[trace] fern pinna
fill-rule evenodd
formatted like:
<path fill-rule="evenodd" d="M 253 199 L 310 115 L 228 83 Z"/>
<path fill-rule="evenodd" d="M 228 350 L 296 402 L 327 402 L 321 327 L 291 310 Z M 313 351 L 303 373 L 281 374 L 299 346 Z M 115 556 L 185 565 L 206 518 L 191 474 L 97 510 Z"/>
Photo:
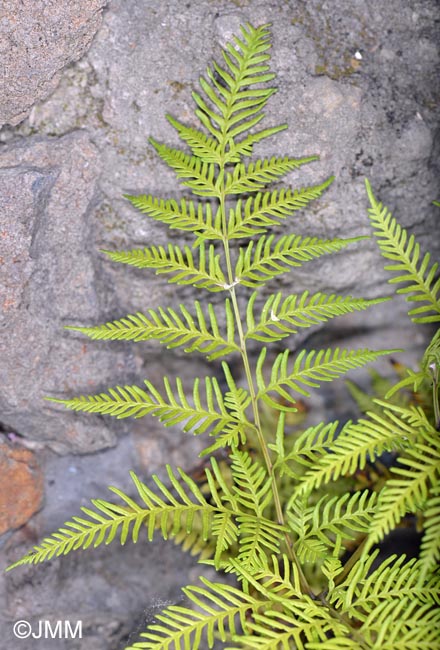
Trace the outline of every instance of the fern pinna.
<path fill-rule="evenodd" d="M 354 297 L 304 292 L 292 295 L 270 292 L 272 281 L 293 268 L 356 243 L 360 238 L 329 240 L 292 234 L 276 236 L 271 231 L 321 195 L 334 179 L 300 189 L 265 189 L 271 182 L 317 159 L 280 157 L 249 161 L 254 145 L 287 127 L 259 128 L 265 105 L 275 90 L 266 86 L 274 77 L 268 66 L 270 42 L 267 24 L 254 29 L 249 23 L 223 52 L 223 64 L 214 63 L 200 80 L 201 92 L 193 93 L 200 130 L 167 118 L 191 152 L 184 152 L 150 140 L 158 155 L 193 194 L 193 199 L 169 200 L 146 195 L 127 197 L 146 216 L 194 236 L 193 247 L 172 245 L 106 253 L 112 260 L 164 274 L 169 282 L 192 286 L 225 299 L 148 310 L 97 326 L 73 328 L 94 339 L 145 341 L 153 338 L 171 348 L 182 346 L 185 351 L 202 353 L 210 360 L 221 359 L 226 391 L 214 376 L 195 380 L 192 388 L 165 377 L 161 387 L 145 380 L 141 386 L 116 386 L 105 393 L 56 400 L 72 410 L 111 415 L 117 418 L 155 416 L 166 426 L 173 425 L 207 437 L 204 488 L 185 472 L 168 467 L 168 484 L 153 476 L 150 488 L 133 473 L 137 501 L 112 487 L 120 502 L 97 500 L 12 566 L 34 563 L 117 539 L 123 543 L 157 535 L 174 539 L 235 581 L 214 583 L 201 577 L 201 584 L 183 589 L 190 606 L 168 606 L 130 648 L 155 650 L 211 648 L 219 641 L 230 649 L 382 649 L 440 647 L 434 631 L 440 617 L 434 606 L 440 599 L 438 580 L 431 570 L 392 557 L 375 567 L 375 552 L 362 557 L 362 539 L 393 526 L 395 517 L 379 523 L 380 495 L 357 488 L 345 475 L 354 472 L 370 456 L 393 446 L 405 446 L 403 430 L 382 420 L 377 433 L 371 424 L 321 424 L 294 436 L 285 436 L 285 417 L 296 409 L 299 396 L 376 359 L 388 351 L 330 349 L 280 353 L 270 366 L 266 344 L 281 341 L 300 330 L 381 302 Z M 274 436 L 262 427 L 262 413 L 269 407 L 277 416 Z M 238 384 L 225 358 L 240 357 L 245 381 Z M 331 495 L 322 491 L 322 484 L 342 477 Z M 225 464 L 216 458 L 218 449 L 229 459 Z M 406 419 L 390 411 L 391 422 Z M 260 288 L 269 286 L 263 299 Z M 439 493 L 433 491 L 432 508 Z M 260 346 L 256 357 L 249 352 Z"/>

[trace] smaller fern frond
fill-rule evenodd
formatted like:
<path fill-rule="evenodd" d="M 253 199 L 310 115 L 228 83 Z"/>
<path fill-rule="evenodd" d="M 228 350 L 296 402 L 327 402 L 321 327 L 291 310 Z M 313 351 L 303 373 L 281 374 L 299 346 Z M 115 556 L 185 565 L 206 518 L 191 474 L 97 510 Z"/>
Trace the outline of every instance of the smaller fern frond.
<path fill-rule="evenodd" d="M 180 469 L 177 477 L 167 465 L 167 471 L 174 494 L 158 477 L 152 476 L 158 492 L 155 492 L 139 480 L 135 473 L 131 472 L 132 479 L 143 505 L 140 505 L 116 487 L 108 488 L 121 499 L 124 505 L 119 505 L 100 499 L 91 500 L 94 508 L 82 507 L 83 517 L 74 517 L 55 533 L 43 540 L 40 545 L 36 546 L 26 555 L 9 567 L 9 569 L 25 564 L 36 564 L 68 553 L 73 550 L 95 548 L 104 543 L 109 544 L 118 537 L 123 546 L 129 538 L 136 544 L 142 527 L 146 525 L 149 541 L 153 539 L 155 530 L 159 528 L 164 539 L 168 538 L 170 529 L 175 535 L 182 528 L 190 533 L 196 517 L 199 518 L 203 539 L 208 538 L 213 508 L 206 500 L 193 480 Z"/>
<path fill-rule="evenodd" d="M 423 517 L 424 517 L 423 524 L 424 532 L 421 544 L 420 560 L 422 572 L 426 575 L 430 572 L 435 570 L 439 563 L 440 559 L 440 482 L 437 482 L 432 488 L 424 506 Z"/>
<path fill-rule="evenodd" d="M 274 226 L 295 212 L 304 208 L 312 201 L 320 197 L 333 180 L 332 176 L 321 184 L 292 191 L 285 189 L 257 193 L 244 201 L 239 198 L 236 203 L 235 208 L 231 208 L 228 223 L 228 237 L 232 239 L 252 236 L 259 233 L 264 233 L 268 227 Z"/>
<path fill-rule="evenodd" d="M 216 169 L 214 164 L 210 162 L 205 162 L 200 158 L 195 156 L 191 156 L 179 150 L 171 148 L 163 144 L 156 142 L 152 137 L 148 140 L 153 146 L 160 157 L 166 164 L 174 170 L 178 178 L 185 179 L 182 184 L 190 188 L 195 195 L 213 197 L 218 196 L 218 192 L 215 181 L 215 175 Z"/>
<path fill-rule="evenodd" d="M 195 260 L 191 249 L 186 246 L 182 249 L 177 246 L 169 244 L 167 248 L 160 246 L 154 246 L 142 249 L 134 249 L 130 251 L 102 251 L 113 261 L 130 265 L 140 268 L 150 268 L 155 270 L 157 274 L 171 274 L 169 282 L 186 285 L 191 285 L 206 289 L 212 292 L 219 292 L 228 288 L 225 277 L 220 265 L 220 257 L 215 252 L 213 245 L 208 246 L 208 252 L 203 244 L 198 245 L 198 260 Z"/>
<path fill-rule="evenodd" d="M 425 434 L 423 441 L 413 441 L 410 447 L 405 450 L 405 456 L 398 458 L 399 465 L 392 468 L 391 472 L 392 476 L 381 490 L 380 497 L 376 514 L 370 525 L 368 548 L 380 541 L 408 513 L 415 513 L 420 509 L 424 508 L 430 491 L 438 482 L 440 478 L 440 445 L 438 439 L 438 434 L 432 437 Z"/>
<path fill-rule="evenodd" d="M 328 295 L 320 293 L 310 295 L 307 291 L 300 295 L 291 295 L 283 299 L 281 292 L 268 297 L 261 310 L 261 315 L 257 323 L 255 319 L 254 312 L 254 306 L 258 293 L 254 292 L 250 297 L 247 308 L 247 327 L 246 338 L 254 339 L 265 342 L 276 341 L 295 333 L 301 328 L 309 328 L 333 318 L 357 311 L 361 311 L 389 299 L 383 298 L 368 300 L 360 298 L 338 296 L 334 294 Z"/>
<path fill-rule="evenodd" d="M 368 181 L 366 181 L 367 194 L 371 205 L 369 212 L 371 223 L 375 229 L 374 233 L 383 257 L 392 261 L 384 269 L 399 273 L 399 275 L 390 279 L 390 283 L 406 284 L 406 286 L 395 289 L 397 293 L 408 294 L 405 299 L 410 302 L 426 303 L 411 309 L 408 313 L 414 322 L 421 323 L 436 322 L 440 321 L 440 278 L 435 278 L 438 274 L 438 263 L 430 264 L 430 254 L 426 253 L 420 260 L 420 247 L 413 234 L 408 238 L 408 232 L 399 225 L 389 210 L 376 200 Z"/>
<path fill-rule="evenodd" d="M 176 377 L 174 389 L 169 379 L 164 377 L 165 397 L 160 394 L 150 381 L 144 380 L 145 389 L 134 385 L 121 387 L 117 386 L 104 393 L 77 397 L 69 399 L 46 398 L 53 402 L 62 404 L 67 408 L 72 410 L 113 416 L 119 419 L 129 417 L 140 418 L 150 414 L 157 417 L 166 426 L 181 424 L 184 431 L 192 431 L 197 435 L 208 431 L 212 435 L 237 426 L 237 421 L 228 412 L 225 406 L 222 393 L 216 378 L 205 377 L 204 382 L 197 378 L 193 384 L 192 399 L 192 404 L 185 393 L 181 379 Z"/>
<path fill-rule="evenodd" d="M 265 188 L 265 186 L 277 180 L 289 172 L 299 168 L 303 165 L 312 162 L 316 160 L 316 156 L 310 156 L 297 159 L 285 157 L 281 158 L 262 159 L 252 162 L 247 165 L 240 163 L 235 164 L 233 171 L 226 174 L 225 192 L 228 195 L 259 191 Z"/>
<path fill-rule="evenodd" d="M 200 83 L 203 95 L 194 91 L 193 97 L 198 107 L 195 113 L 201 122 L 223 147 L 224 163 L 235 162 L 242 152 L 248 153 L 252 144 L 280 130 L 280 127 L 255 134 L 253 139 L 247 139 L 237 146 L 234 139 L 259 123 L 263 117 L 262 110 L 275 89 L 260 87 L 261 83 L 269 81 L 274 78 L 266 64 L 270 58 L 267 52 L 270 47 L 268 25 L 255 28 L 248 24 L 241 28 L 241 38 L 235 37 L 234 44 L 228 44 L 222 52 L 225 65 L 223 68 L 214 61 L 212 69 L 208 68 L 207 73 L 208 80 L 200 77 Z"/>
<path fill-rule="evenodd" d="M 364 534 L 368 532 L 370 523 L 376 510 L 377 500 L 377 494 L 367 490 L 352 494 L 346 493 L 341 496 L 330 497 L 326 494 L 315 504 L 305 509 L 301 509 L 300 518 L 294 507 L 294 502 L 289 504 L 288 520 L 291 527 L 298 537 L 296 544 L 297 554 L 301 561 L 316 562 L 319 558 L 323 561 L 331 555 L 338 557 L 348 541 L 356 539 L 359 533 Z"/>
<path fill-rule="evenodd" d="M 222 336 L 214 307 L 209 303 L 207 307 L 208 316 L 207 318 L 199 302 L 195 301 L 195 317 L 183 305 L 179 305 L 180 313 L 171 308 L 164 309 L 160 307 L 156 310 L 149 309 L 147 314 L 140 313 L 128 315 L 124 318 L 93 327 L 85 327 L 67 326 L 66 329 L 78 331 L 95 340 L 131 340 L 137 342 L 153 339 L 158 340 L 169 348 L 185 346 L 184 350 L 188 353 L 196 350 L 206 355 L 210 361 L 235 351 L 239 351 L 239 347 L 235 342 L 235 329 L 233 315 L 228 299 L 225 303 L 226 327 L 226 336 Z"/>
<path fill-rule="evenodd" d="M 304 476 L 300 478 L 300 483 L 294 493 L 308 492 L 319 487 L 322 483 L 337 479 L 346 474 L 354 474 L 357 469 L 362 470 L 368 461 L 373 462 L 385 451 L 408 448 L 418 436 L 427 423 L 426 417 L 421 410 L 414 407 L 403 409 L 391 404 L 384 403 L 383 413 L 367 412 L 368 419 L 362 418 L 355 423 L 349 422 L 345 425 L 333 442 L 327 446 L 327 452 L 322 454 L 309 468 Z M 381 404 L 380 399 L 376 402 Z"/>
<path fill-rule="evenodd" d="M 213 215 L 213 206 L 209 203 L 196 203 L 187 199 L 181 199 L 180 204 L 175 200 L 165 200 L 157 198 L 151 195 L 140 195 L 136 196 L 124 195 L 132 204 L 136 208 L 142 213 L 156 220 L 166 224 L 172 229 L 177 229 L 194 233 L 200 239 L 206 240 L 208 239 L 217 240 L 222 239 L 223 235 L 221 228 L 220 218 L 218 207 Z"/>
<path fill-rule="evenodd" d="M 186 647 L 195 650 L 202 648 L 213 648 L 217 636 L 224 642 L 232 635 L 236 634 L 240 628 L 245 628 L 247 619 L 251 614 L 268 604 L 256 601 L 253 597 L 230 585 L 211 582 L 205 578 L 201 577 L 202 586 L 189 586 L 182 589 L 184 594 L 194 608 L 192 609 L 178 605 L 169 606 L 161 613 L 155 616 L 156 622 L 150 625 L 145 632 L 141 633 L 141 640 L 126 648 L 125 650 L 181 650 Z"/>
<path fill-rule="evenodd" d="M 240 162 L 242 156 L 250 156 L 253 152 L 253 146 L 264 139 L 272 136 L 288 128 L 287 125 L 283 124 L 278 126 L 260 130 L 249 134 L 241 140 L 231 141 L 229 150 L 225 156 L 225 163 L 233 163 Z"/>
<path fill-rule="evenodd" d="M 367 349 L 355 350 L 342 350 L 338 348 L 307 352 L 303 349 L 295 358 L 291 367 L 290 359 L 291 355 L 288 349 L 277 356 L 273 364 L 269 381 L 266 383 L 262 372 L 262 368 L 266 354 L 266 348 L 262 349 L 258 360 L 257 369 L 257 381 L 259 389 L 258 397 L 262 399 L 278 410 L 289 410 L 290 406 L 294 406 L 295 400 L 292 396 L 290 391 L 309 396 L 308 388 L 317 388 L 321 382 L 329 382 L 355 368 L 361 367 L 376 360 L 382 356 L 396 351 L 392 350 L 371 351 Z M 270 397 L 270 393 L 276 393 L 281 399 L 286 401 L 287 407 Z"/>
<path fill-rule="evenodd" d="M 288 272 L 292 267 L 300 267 L 303 263 L 322 256 L 339 251 L 351 243 L 358 242 L 361 238 L 321 240 L 317 238 L 303 237 L 292 234 L 283 236 L 276 241 L 274 235 L 267 237 L 263 235 L 254 246 L 255 242 L 251 241 L 246 248 L 241 248 L 234 275 L 241 284 L 251 287 L 258 287 L 281 274 Z"/>

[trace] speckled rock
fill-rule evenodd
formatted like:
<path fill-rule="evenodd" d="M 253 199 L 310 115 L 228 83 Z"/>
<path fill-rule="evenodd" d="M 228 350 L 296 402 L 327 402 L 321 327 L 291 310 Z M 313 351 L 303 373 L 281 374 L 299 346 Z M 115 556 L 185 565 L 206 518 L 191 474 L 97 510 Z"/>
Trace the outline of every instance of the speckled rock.
<path fill-rule="evenodd" d="M 88 48 L 101 22 L 103 8 L 109 0 L 3 0 L 0 10 L 0 55 L 2 62 L 2 74 L 0 78 L 0 128 L 4 123 L 16 125 L 27 116 L 34 103 L 45 98 L 57 85 L 62 69 L 67 65 L 79 59 Z"/>

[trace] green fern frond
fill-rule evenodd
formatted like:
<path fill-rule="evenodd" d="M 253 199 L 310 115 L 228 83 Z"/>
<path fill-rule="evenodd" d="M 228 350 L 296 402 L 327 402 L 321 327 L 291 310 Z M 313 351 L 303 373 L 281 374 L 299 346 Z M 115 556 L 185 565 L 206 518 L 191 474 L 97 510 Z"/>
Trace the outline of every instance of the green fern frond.
<path fill-rule="evenodd" d="M 74 517 L 55 533 L 33 548 L 30 552 L 8 568 L 8 570 L 23 564 L 36 564 L 52 558 L 68 554 L 71 550 L 86 549 L 91 546 L 95 548 L 102 544 L 109 544 L 119 536 L 120 544 L 125 544 L 129 538 L 136 544 L 142 527 L 146 525 L 149 541 L 153 539 L 155 530 L 159 528 L 164 539 L 168 538 L 170 531 L 174 534 L 183 529 L 190 533 L 196 516 L 199 520 L 203 538 L 207 539 L 214 507 L 208 503 L 192 479 L 180 469 L 178 478 L 168 465 L 167 473 L 176 495 L 171 492 L 157 476 L 152 476 L 157 489 L 157 493 L 141 482 L 133 471 L 131 477 L 144 506 L 141 506 L 120 490 L 114 487 L 108 488 L 123 501 L 124 505 L 119 505 L 100 499 L 91 500 L 95 510 L 85 507 L 80 508 L 86 517 Z M 180 483 L 179 478 L 183 481 L 185 487 Z"/>
<path fill-rule="evenodd" d="M 440 584 L 437 577 L 431 577 L 420 582 L 422 563 L 415 558 L 408 559 L 403 555 L 398 556 L 394 555 L 387 558 L 377 567 L 372 568 L 379 551 L 374 551 L 367 560 L 358 562 L 353 567 L 343 583 L 334 588 L 329 596 L 330 602 L 350 616 L 359 620 L 365 620 L 381 602 L 391 602 L 396 599 L 408 597 L 418 601 L 422 605 L 427 603 L 431 605 L 440 604 Z"/>
<path fill-rule="evenodd" d="M 334 441 L 327 445 L 327 449 L 308 470 L 304 476 L 300 478 L 300 483 L 297 489 L 297 494 L 304 492 L 309 493 L 312 489 L 316 489 L 324 482 L 335 480 L 346 474 L 354 474 L 357 469 L 363 470 L 368 460 L 372 462 L 384 452 L 402 448 L 406 449 L 420 435 L 420 431 L 428 424 L 422 410 L 414 407 L 403 409 L 391 404 L 385 403 L 382 415 L 372 412 L 367 412 L 368 419 L 362 418 L 355 423 L 349 422 L 345 425 Z"/>
<path fill-rule="evenodd" d="M 229 44 L 222 53 L 226 67 L 223 68 L 213 61 L 213 68 L 207 70 L 208 81 L 202 77 L 199 82 L 205 97 L 198 93 L 192 93 L 198 107 L 196 114 L 202 123 L 215 138 L 223 145 L 224 157 L 224 164 L 235 161 L 239 155 L 235 143 L 235 138 L 259 123 L 263 117 L 262 110 L 275 89 L 262 87 L 258 85 L 274 78 L 266 63 L 270 57 L 267 53 L 270 47 L 268 25 L 255 28 L 248 24 L 240 29 L 242 38 L 234 37 L 235 45 Z M 260 132 L 258 139 L 243 143 L 239 148 L 248 152 L 254 141 L 269 136 Z"/>
<path fill-rule="evenodd" d="M 220 388 L 215 378 L 206 377 L 203 382 L 199 379 L 195 380 L 192 393 L 192 403 L 189 402 L 180 378 L 176 378 L 175 390 L 167 377 L 164 378 L 165 397 L 163 397 L 150 381 L 144 380 L 145 390 L 135 385 L 117 386 L 106 393 L 76 397 L 71 399 L 47 398 L 51 401 L 62 404 L 67 408 L 73 410 L 112 416 L 119 419 L 129 417 L 140 418 L 150 414 L 157 417 L 166 426 L 181 424 L 184 431 L 194 430 L 195 435 L 209 431 L 211 435 L 237 427 L 237 422 L 234 417 L 229 414 L 225 406 Z M 202 388 L 204 384 L 204 394 L 202 397 Z"/>
<path fill-rule="evenodd" d="M 256 601 L 253 597 L 230 585 L 211 582 L 205 578 L 200 577 L 203 587 L 191 586 L 181 589 L 195 609 L 174 605 L 166 608 L 162 613 L 155 616 L 157 622 L 149 626 L 146 632 L 140 634 L 141 640 L 126 648 L 126 650 L 181 650 L 186 647 L 195 650 L 213 647 L 217 636 L 224 642 L 232 635 L 235 635 L 240 628 L 246 628 L 248 616 L 267 605 L 267 603 Z"/>
<path fill-rule="evenodd" d="M 425 442 L 413 441 L 411 446 L 406 449 L 406 454 L 398 459 L 400 466 L 393 467 L 391 471 L 393 478 L 389 479 L 381 491 L 377 512 L 371 523 L 369 534 L 369 540 L 368 547 L 378 542 L 408 513 L 414 513 L 425 506 L 430 490 L 437 484 L 440 478 L 440 447 L 439 440 L 432 437 L 425 436 Z M 427 444 L 426 437 L 432 444 Z"/>
<path fill-rule="evenodd" d="M 286 475 L 297 482 L 304 473 L 305 468 L 313 467 L 316 461 L 326 454 L 328 449 L 339 434 L 339 421 L 334 421 L 326 424 L 322 423 L 308 428 L 294 440 L 289 451 L 286 454 L 285 447 L 284 435 L 277 436 L 276 444 L 269 444 L 269 448 L 276 452 L 277 457 L 273 466 L 279 471 L 280 477 Z M 285 416 L 284 412 L 280 412 L 280 420 Z M 283 422 L 280 427 L 281 432 L 284 428 Z"/>
<path fill-rule="evenodd" d="M 387 298 L 368 300 L 360 298 L 338 296 L 334 294 L 328 295 L 320 293 L 310 295 L 307 290 L 300 295 L 291 295 L 283 299 L 281 292 L 268 297 L 262 308 L 258 323 L 254 319 L 254 306 L 258 293 L 254 292 L 249 300 L 247 308 L 247 327 L 246 338 L 256 339 L 265 342 L 277 341 L 297 332 L 299 328 L 306 328 L 311 327 L 335 317 L 356 311 L 361 311 L 387 300 Z"/>
<path fill-rule="evenodd" d="M 148 268 L 155 269 L 157 274 L 165 273 L 173 276 L 167 281 L 174 283 L 194 286 L 207 289 L 212 292 L 218 292 L 228 288 L 225 277 L 221 268 L 219 255 L 216 254 L 213 245 L 209 245 L 208 252 L 202 243 L 198 248 L 198 261 L 194 259 L 191 249 L 186 246 L 182 249 L 170 244 L 166 248 L 161 246 L 154 246 L 142 249 L 134 249 L 130 251 L 102 251 L 113 261 L 130 265 L 140 268 Z"/>
<path fill-rule="evenodd" d="M 169 348 L 185 346 L 184 350 L 188 353 L 196 350 L 206 355 L 210 361 L 240 349 L 234 340 L 235 336 L 235 325 L 230 303 L 227 299 L 225 303 L 226 329 L 226 336 L 222 335 L 214 307 L 209 303 L 207 307 L 208 316 L 207 318 L 199 302 L 195 301 L 195 317 L 183 305 L 179 305 L 180 313 L 171 308 L 164 309 L 160 307 L 156 310 L 148 309 L 148 315 L 140 313 L 128 315 L 124 318 L 93 327 L 85 327 L 67 326 L 66 329 L 78 331 L 96 340 L 131 340 L 138 342 L 153 339 L 158 340 Z"/>
<path fill-rule="evenodd" d="M 423 514 L 424 518 L 423 525 L 424 529 L 424 533 L 421 545 L 420 559 L 423 574 L 426 574 L 436 569 L 440 560 L 440 483 L 437 482 L 432 488 L 425 505 Z"/>
<path fill-rule="evenodd" d="M 366 187 L 371 206 L 369 214 L 372 225 L 376 229 L 374 233 L 376 237 L 383 257 L 393 262 L 384 268 L 401 274 L 389 280 L 390 283 L 403 283 L 407 286 L 396 289 L 396 293 L 409 294 L 414 294 L 406 297 L 407 302 L 426 303 L 407 312 L 414 322 L 421 323 L 436 322 L 440 321 L 440 278 L 436 278 L 439 264 L 435 263 L 429 268 L 430 256 L 427 252 L 420 262 L 420 247 L 413 234 L 408 238 L 408 232 L 398 224 L 389 210 L 376 200 L 368 181 L 366 181 Z"/>
<path fill-rule="evenodd" d="M 361 238 L 322 240 L 317 238 L 303 237 L 292 234 L 283 236 L 277 240 L 271 235 L 267 237 L 263 235 L 254 246 L 255 242 L 251 241 L 246 248 L 241 248 L 235 271 L 236 280 L 245 286 L 258 287 L 267 283 L 270 279 L 287 272 L 293 267 L 300 267 L 303 263 L 330 253 L 336 252 L 353 242 L 357 242 Z"/>
<path fill-rule="evenodd" d="M 306 396 L 310 394 L 305 387 L 317 388 L 321 382 L 329 382 L 355 368 L 360 367 L 394 351 L 390 350 L 372 351 L 367 349 L 355 350 L 340 350 L 339 348 L 308 352 L 302 349 L 295 358 L 290 369 L 290 351 L 287 350 L 277 356 L 273 364 L 270 379 L 267 384 L 264 378 L 262 368 L 267 351 L 264 347 L 259 356 L 256 373 L 259 390 L 258 396 L 278 410 L 289 409 L 289 406 L 284 406 L 270 397 L 269 393 L 276 393 L 290 405 L 294 405 L 295 401 L 289 391 L 296 392 Z"/>
<path fill-rule="evenodd" d="M 216 186 L 215 175 L 215 164 L 203 161 L 202 159 L 195 156 L 191 156 L 179 150 L 171 148 L 150 138 L 149 141 L 153 146 L 160 157 L 166 164 L 174 170 L 178 178 L 189 179 L 182 182 L 183 185 L 189 187 L 194 194 L 201 196 L 218 196 L 218 190 Z"/>
<path fill-rule="evenodd" d="M 260 159 L 247 165 L 240 163 L 235 164 L 233 171 L 226 174 L 225 191 L 227 195 L 239 194 L 249 192 L 259 191 L 265 188 L 265 186 L 279 179 L 287 173 L 296 169 L 305 164 L 312 162 L 316 160 L 316 156 L 309 156 L 304 158 L 294 159 L 286 157 L 282 158 Z M 330 181 L 326 181 L 328 186 Z"/>
<path fill-rule="evenodd" d="M 151 195 L 141 195 L 135 196 L 125 195 L 126 198 L 142 213 L 147 215 L 156 220 L 166 224 L 172 229 L 178 229 L 184 231 L 192 232 L 200 238 L 218 240 L 223 238 L 220 220 L 220 214 L 218 208 L 214 209 L 215 214 L 213 214 L 213 206 L 209 203 L 199 203 L 186 199 L 181 199 L 179 204 L 176 200 L 166 200 L 157 198 Z"/>
<path fill-rule="evenodd" d="M 236 203 L 234 208 L 231 207 L 228 222 L 228 239 L 247 237 L 266 232 L 267 228 L 276 225 L 294 212 L 305 208 L 311 201 L 320 197 L 324 191 L 333 181 L 333 176 L 319 185 L 312 186 L 293 191 L 284 189 L 259 193 L 248 198 L 244 201 L 239 198 Z"/>
<path fill-rule="evenodd" d="M 299 512 L 295 507 L 295 502 L 291 503 L 288 515 L 289 524 L 298 537 L 296 544 L 298 556 L 303 561 L 314 562 L 319 559 L 324 560 L 331 555 L 338 557 L 344 548 L 346 542 L 356 539 L 358 533 L 367 533 L 377 505 L 377 494 L 367 490 L 352 494 L 346 493 L 341 496 L 333 496 L 325 495 L 315 504 L 305 509 L 300 508 Z"/>

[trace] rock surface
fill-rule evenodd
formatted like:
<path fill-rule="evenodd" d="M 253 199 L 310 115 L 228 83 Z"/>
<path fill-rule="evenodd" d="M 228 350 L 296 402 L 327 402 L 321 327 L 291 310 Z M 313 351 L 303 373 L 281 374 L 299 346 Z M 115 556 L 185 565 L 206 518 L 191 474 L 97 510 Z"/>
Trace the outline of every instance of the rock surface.
<path fill-rule="evenodd" d="M 48 96 L 54 89 L 59 81 L 61 72 L 67 65 L 80 59 L 88 48 L 101 22 L 103 8 L 109 0 L 3 0 L 0 10 L 0 55 L 2 62 L 2 74 L 0 78 L 0 127 L 6 124 L 16 125 L 26 117 L 34 104 Z"/>
<path fill-rule="evenodd" d="M 181 3 L 176 0 L 110 0 L 101 26 L 87 54 L 57 75 L 62 66 L 77 59 L 97 28 L 104 2 L 59 3 L 58 24 L 68 24 L 71 7 L 85 6 L 81 46 L 72 36 L 64 55 L 47 61 L 47 84 L 37 80 L 22 103 L 8 95 L 14 125 L 30 108 L 39 92 L 53 94 L 35 106 L 20 126 L 2 128 L 0 172 L 0 296 L 2 336 L 0 340 L 0 430 L 13 431 L 26 447 L 34 447 L 45 473 L 46 506 L 17 533 L 2 536 L 0 554 L 5 564 L 56 527 L 92 497 L 103 496 L 109 483 L 129 489 L 125 478 L 130 467 L 147 477 L 168 461 L 191 469 L 200 441 L 191 439 L 177 427 L 166 430 L 148 418 L 127 424 L 66 412 L 41 401 L 46 394 L 63 396 L 97 391 L 116 383 L 139 383 L 146 376 L 154 382 L 164 373 L 186 379 L 208 373 L 203 360 L 165 351 L 159 345 L 94 343 L 62 328 L 66 323 L 84 325 L 113 319 L 134 311 L 192 301 L 195 290 L 166 284 L 164 278 L 109 263 L 98 251 L 181 241 L 180 235 L 146 219 L 121 198 L 124 193 L 151 193 L 166 198 L 181 195 L 172 173 L 154 156 L 148 137 L 179 146 L 179 140 L 164 116 L 167 111 L 185 123 L 194 124 L 192 91 L 208 63 L 243 22 L 272 23 L 274 69 L 278 91 L 268 104 L 266 126 L 288 122 L 290 129 L 258 146 L 257 156 L 319 154 L 321 160 L 286 178 L 292 187 L 315 183 L 334 173 L 337 179 L 322 199 L 283 228 L 324 237 L 369 234 L 364 179 L 368 175 L 377 195 L 436 258 L 440 249 L 436 210 L 430 202 L 439 196 L 439 149 L 438 24 L 440 8 L 436 0 L 372 0 L 308 1 L 209 0 Z M 116 546 L 60 561 L 0 577 L 0 618 L 10 650 L 38 647 L 12 637 L 12 622 L 18 618 L 55 617 L 87 620 L 87 633 L 81 645 L 59 640 L 57 649 L 120 650 L 127 644 L 129 631 L 159 599 L 176 599 L 177 586 L 191 581 L 191 562 L 182 565 L 179 552 L 148 545 L 122 549 Z M 303 289 L 348 292 L 369 297 L 392 293 L 374 242 L 364 242 L 338 255 L 304 267 L 280 279 L 278 287 L 288 293 Z M 314 334 L 313 346 L 344 339 L 345 346 L 409 347 L 411 363 L 417 359 L 427 337 L 408 323 L 403 300 L 331 323 L 323 332 Z M 342 414 L 351 409 L 342 388 L 325 403 Z M 47 18 L 39 31 L 48 33 L 53 23 Z M 28 65 L 16 56 L 15 69 Z M 36 15 L 46 3 L 33 3 Z M 129 434 L 117 440 L 116 431 Z"/>

